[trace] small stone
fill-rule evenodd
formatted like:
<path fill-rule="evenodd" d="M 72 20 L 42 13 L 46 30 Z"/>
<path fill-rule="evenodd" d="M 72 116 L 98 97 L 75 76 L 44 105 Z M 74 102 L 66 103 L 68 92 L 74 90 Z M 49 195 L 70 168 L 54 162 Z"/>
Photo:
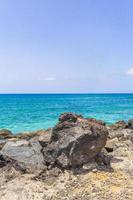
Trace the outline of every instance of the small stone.
<path fill-rule="evenodd" d="M 91 171 L 94 173 L 98 172 L 98 171 L 96 168 Z"/>

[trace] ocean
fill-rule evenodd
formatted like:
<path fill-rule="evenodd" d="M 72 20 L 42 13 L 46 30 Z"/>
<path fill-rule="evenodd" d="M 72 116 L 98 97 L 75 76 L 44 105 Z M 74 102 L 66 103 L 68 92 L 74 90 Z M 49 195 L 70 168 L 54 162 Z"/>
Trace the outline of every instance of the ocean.
<path fill-rule="evenodd" d="M 0 129 L 4 128 L 9 129 L 15 134 L 17 133 L 42 129 L 46 129 L 53 126 L 57 123 L 59 115 L 64 112 L 73 112 L 81 114 L 85 117 L 93 117 L 98 119 L 103 120 L 108 123 L 113 123 L 119 120 L 127 120 L 133 117 L 133 94 L 0 94 Z"/>

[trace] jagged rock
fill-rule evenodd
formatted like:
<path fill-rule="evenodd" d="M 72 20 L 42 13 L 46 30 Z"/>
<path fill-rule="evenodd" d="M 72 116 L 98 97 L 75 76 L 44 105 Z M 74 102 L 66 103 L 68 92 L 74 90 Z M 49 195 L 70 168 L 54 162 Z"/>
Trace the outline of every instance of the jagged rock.
<path fill-rule="evenodd" d="M 25 167 L 24 169 L 22 166 L 21 167 L 17 161 L 7 156 L 0 154 L 0 168 L 6 168 L 6 171 L 8 169 L 9 170 L 13 168 L 16 170 L 21 172 L 22 173 L 26 172 L 25 171 Z"/>
<path fill-rule="evenodd" d="M 132 140 L 133 134 L 133 130 L 131 129 L 121 129 L 113 130 L 112 129 L 108 130 L 109 133 L 108 137 L 109 139 L 118 138 L 120 140 L 127 140 L 128 139 Z"/>
<path fill-rule="evenodd" d="M 128 127 L 127 123 L 123 120 L 121 121 L 119 121 L 114 124 L 110 125 L 109 127 L 111 130 L 124 129 Z"/>
<path fill-rule="evenodd" d="M 112 171 L 113 170 L 111 166 L 111 162 L 112 156 L 109 155 L 105 148 L 103 148 L 101 152 L 98 154 L 97 155 L 95 159 L 96 163 L 97 161 L 98 166 L 97 167 L 98 169 L 111 170 Z"/>
<path fill-rule="evenodd" d="M 64 168 L 75 167 L 80 166 L 88 162 L 96 156 L 101 150 L 105 145 L 106 143 L 108 132 L 105 126 L 104 126 L 100 124 L 96 120 L 94 121 L 88 121 L 90 120 L 84 118 L 80 115 L 78 115 L 70 113 L 66 113 L 62 115 L 61 115 L 59 119 L 59 123 L 53 128 L 51 137 L 51 141 L 49 145 L 45 148 L 43 150 L 44 158 L 48 166 L 49 165 L 53 162 L 53 166 L 56 165 L 62 167 L 60 168 Z"/>
<path fill-rule="evenodd" d="M 127 138 L 128 139 L 133 143 L 133 131 L 132 134 L 128 135 Z"/>
<path fill-rule="evenodd" d="M 90 122 L 98 123 L 97 124 L 105 126 L 107 124 L 105 122 L 101 120 L 97 120 L 94 118 L 88 118 L 86 119 Z"/>
<path fill-rule="evenodd" d="M 43 156 L 41 152 L 42 148 L 39 142 L 31 142 L 24 140 L 19 140 L 21 141 L 12 142 L 10 141 L 6 143 L 0 152 L 3 156 L 7 156 L 12 159 L 16 161 L 19 165 L 27 170 L 27 171 L 32 172 L 36 171 L 37 170 L 43 170 L 44 166 L 44 161 Z"/>
<path fill-rule="evenodd" d="M 116 145 L 115 143 L 115 148 L 113 152 L 109 153 L 114 157 L 130 157 L 130 153 L 131 154 L 133 155 L 133 145 L 131 141 L 129 140 L 125 140 L 127 141 L 119 141 Z"/>
<path fill-rule="evenodd" d="M 117 138 L 125 136 L 124 135 L 123 130 L 118 130 L 120 129 L 116 130 L 109 129 L 108 131 L 109 133 L 108 138 L 111 139 L 116 138 L 117 136 Z"/>
<path fill-rule="evenodd" d="M 0 139 L 5 139 L 14 137 L 13 136 L 13 135 L 11 131 L 7 129 L 1 129 L 0 132 Z"/>
<path fill-rule="evenodd" d="M 118 148 L 117 143 L 118 145 L 119 141 L 117 137 L 112 139 L 111 139 L 107 141 L 105 148 L 108 152 L 112 152 Z"/>
<path fill-rule="evenodd" d="M 133 129 L 133 119 L 130 119 L 128 122 L 128 128 L 129 128 Z"/>
<path fill-rule="evenodd" d="M 0 151 L 6 143 L 8 141 L 6 139 L 2 139 L 1 141 L 0 139 Z"/>
<path fill-rule="evenodd" d="M 40 142 L 41 146 L 45 147 L 50 143 L 51 139 L 52 129 L 49 129 L 47 130 L 42 134 L 39 136 L 38 141 Z"/>
<path fill-rule="evenodd" d="M 113 139 L 108 139 L 107 143 L 106 144 L 105 148 L 108 152 L 108 153 L 114 157 L 127 157 L 125 156 L 129 157 L 130 153 L 131 155 L 133 151 L 133 147 L 132 138 L 133 134 L 132 130 L 128 129 L 124 129 L 120 131 L 122 134 L 122 135 L 120 138 L 117 133 L 115 135 L 117 136 L 112 138 Z M 119 130 L 115 131 L 115 132 L 119 132 L 117 131 Z"/>
<path fill-rule="evenodd" d="M 60 115 L 59 118 L 59 122 L 63 123 L 64 122 L 76 122 L 78 118 L 83 118 L 82 115 L 78 115 L 74 113 L 64 113 Z"/>
<path fill-rule="evenodd" d="M 38 136 L 39 137 L 41 135 L 45 134 L 46 130 L 42 129 L 42 130 L 30 132 L 27 132 L 16 134 L 14 137 L 20 140 L 21 139 L 25 140 L 23 139 L 28 140 L 29 140 L 34 137 Z"/>

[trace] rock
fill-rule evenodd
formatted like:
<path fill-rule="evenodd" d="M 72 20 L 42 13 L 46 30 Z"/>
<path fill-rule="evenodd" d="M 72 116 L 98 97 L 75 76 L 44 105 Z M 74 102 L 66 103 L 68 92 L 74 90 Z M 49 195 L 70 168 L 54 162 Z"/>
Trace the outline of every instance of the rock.
<path fill-rule="evenodd" d="M 124 130 L 115 131 L 116 133 L 115 132 L 116 137 L 111 138 L 113 139 L 108 139 L 107 144 L 106 142 L 105 148 L 108 152 L 109 154 L 114 156 L 121 157 L 129 156 L 130 153 L 133 152 L 133 145 L 132 141 L 133 131 L 129 129 L 122 129 Z M 117 131 L 118 133 L 119 131 L 119 137 L 118 135 Z M 120 131 L 121 133 L 121 138 L 120 135 Z"/>
<path fill-rule="evenodd" d="M 109 152 L 112 152 L 118 148 L 118 145 L 116 145 L 120 142 L 119 141 L 117 137 L 112 139 L 111 139 L 107 141 L 105 148 L 107 151 L 107 152 L 111 153 Z"/>
<path fill-rule="evenodd" d="M 56 168 L 51 168 L 53 169 L 49 170 L 49 175 L 51 176 L 58 177 L 61 172 L 62 174 L 62 172 L 59 168 L 55 167 Z"/>
<path fill-rule="evenodd" d="M 60 115 L 59 118 L 59 122 L 63 123 L 64 122 L 76 122 L 78 118 L 82 118 L 82 115 L 78 115 L 74 113 L 64 113 Z"/>
<path fill-rule="evenodd" d="M 108 130 L 109 133 L 108 138 L 110 139 L 117 138 L 115 137 L 119 138 L 124 136 L 123 131 L 124 130 L 118 130 L 120 129 L 116 130 L 113 130 L 112 129 Z"/>
<path fill-rule="evenodd" d="M 111 153 L 110 154 L 114 157 L 130 157 L 130 154 L 133 154 L 133 145 L 131 141 L 130 140 L 126 140 L 126 141 L 121 142 L 123 141 L 121 141 L 117 143 L 115 148 L 113 152 Z"/>
<path fill-rule="evenodd" d="M 133 144 L 133 134 L 131 134 L 127 136 L 127 140 L 128 138 Z"/>
<path fill-rule="evenodd" d="M 43 150 L 44 158 L 47 165 L 49 165 L 53 162 L 56 167 L 56 165 L 62 168 L 67 168 L 80 166 L 92 160 L 101 150 L 105 145 L 106 143 L 108 132 L 105 126 L 104 126 L 100 124 L 96 120 L 94 121 L 88 121 L 90 120 L 84 118 L 80 115 L 78 115 L 70 113 L 66 113 L 62 115 L 61 115 L 59 119 L 59 123 L 52 129 L 51 140 L 50 144 L 45 148 Z"/>
<path fill-rule="evenodd" d="M 122 120 L 123 121 L 119 121 L 114 124 L 109 126 L 109 127 L 111 130 L 124 129 L 128 127 L 127 123 L 126 122 Z"/>
<path fill-rule="evenodd" d="M 133 119 L 130 119 L 128 122 L 128 128 L 133 129 Z"/>
<path fill-rule="evenodd" d="M 29 140 L 34 137 L 38 136 L 39 137 L 41 135 L 45 134 L 46 130 L 42 129 L 42 130 L 30 132 L 20 133 L 15 135 L 16 138 L 19 139 L 24 139 Z"/>
<path fill-rule="evenodd" d="M 91 171 L 95 169 L 97 169 L 98 165 L 96 162 L 92 161 L 92 162 L 87 163 L 83 165 L 83 170 L 87 171 Z"/>
<path fill-rule="evenodd" d="M 18 164 L 28 172 L 33 172 L 37 170 L 43 170 L 44 166 L 44 161 L 43 156 L 41 152 L 42 148 L 39 142 L 30 142 L 25 140 L 21 140 L 19 141 L 15 141 L 17 142 L 10 141 L 6 143 L 0 152 L 3 156 L 7 156 L 12 159 L 16 161 L 17 161 Z"/>
<path fill-rule="evenodd" d="M 5 139 L 14 137 L 13 136 L 13 135 L 11 131 L 7 129 L 1 129 L 0 132 L 0 139 Z"/>
<path fill-rule="evenodd" d="M 132 129 L 119 129 L 115 130 L 108 130 L 109 134 L 108 138 L 110 139 L 117 138 L 120 140 L 126 140 L 130 138 L 132 140 L 133 133 Z"/>
<path fill-rule="evenodd" d="M 88 118 L 86 119 L 90 122 L 98 123 L 97 124 L 105 126 L 107 124 L 105 122 L 101 120 L 97 120 L 94 118 Z"/>
<path fill-rule="evenodd" d="M 36 136 L 36 133 L 32 132 L 23 132 L 25 133 L 20 133 L 15 135 L 15 137 L 19 140 L 27 140 L 31 139 L 31 138 Z"/>
<path fill-rule="evenodd" d="M 6 139 L 2 139 L 1 141 L 0 139 L 0 151 L 6 143 L 8 141 Z"/>
<path fill-rule="evenodd" d="M 10 162 L 12 162 L 12 159 L 8 158 L 9 157 L 5 158 L 7 157 L 0 154 L 0 168 L 4 167 L 5 166 Z"/>
<path fill-rule="evenodd" d="M 42 134 L 39 136 L 38 141 L 40 142 L 41 146 L 45 147 L 50 143 L 51 139 L 52 129 L 49 129 L 47 130 Z"/>
<path fill-rule="evenodd" d="M 112 156 L 109 155 L 107 151 L 103 148 L 101 152 L 98 154 L 97 155 L 95 159 L 96 163 L 97 161 L 98 167 L 99 169 L 106 170 L 111 170 L 112 172 L 111 162 Z"/>
<path fill-rule="evenodd" d="M 23 168 L 23 167 L 19 165 L 17 161 L 7 156 L 0 154 L 0 168 L 4 168 L 7 170 L 5 171 L 10 170 L 13 168 L 18 171 L 21 171 L 19 172 L 23 173 L 25 172 L 25 168 Z"/>

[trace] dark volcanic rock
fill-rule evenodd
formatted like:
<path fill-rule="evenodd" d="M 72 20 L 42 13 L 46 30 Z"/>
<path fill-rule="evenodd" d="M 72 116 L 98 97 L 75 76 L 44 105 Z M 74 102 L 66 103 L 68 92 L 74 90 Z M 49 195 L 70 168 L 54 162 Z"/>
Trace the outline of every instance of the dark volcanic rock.
<path fill-rule="evenodd" d="M 105 122 L 101 120 L 97 120 L 94 118 L 88 118 L 86 119 L 90 122 L 97 123 L 97 124 L 105 126 L 107 124 Z"/>
<path fill-rule="evenodd" d="M 29 172 L 33 172 L 38 170 L 43 170 L 44 166 L 44 161 L 43 156 L 41 152 L 42 148 L 39 142 L 31 142 L 24 140 L 19 140 L 21 141 L 13 142 L 7 142 L 4 146 L 1 151 L 0 150 L 1 155 L 9 157 L 11 159 L 15 160 L 19 165 L 20 166 Z"/>
<path fill-rule="evenodd" d="M 60 123 L 67 122 L 76 122 L 78 118 L 83 118 L 82 115 L 78 115 L 73 113 L 64 113 L 60 115 L 59 120 Z"/>
<path fill-rule="evenodd" d="M 49 145 L 45 148 L 43 150 L 44 158 L 47 165 L 56 166 L 58 166 L 62 168 L 67 168 L 81 166 L 85 163 L 86 163 L 92 160 L 101 150 L 105 145 L 106 143 L 108 132 L 106 128 L 103 124 L 101 124 L 95 120 L 91 120 L 85 119 L 80 115 L 78 115 L 70 113 L 66 113 L 62 115 L 61 115 L 59 119 L 59 123 L 53 128 L 51 137 L 51 141 Z"/>
<path fill-rule="evenodd" d="M 133 119 L 130 119 L 128 122 L 128 128 L 129 128 L 133 129 Z"/>
<path fill-rule="evenodd" d="M 2 168 L 6 167 L 6 169 L 11 169 L 13 166 L 14 169 L 23 173 L 25 172 L 25 168 L 22 167 L 22 165 L 21 167 L 17 161 L 7 156 L 5 156 L 1 154 L 0 155 L 0 168 Z"/>

